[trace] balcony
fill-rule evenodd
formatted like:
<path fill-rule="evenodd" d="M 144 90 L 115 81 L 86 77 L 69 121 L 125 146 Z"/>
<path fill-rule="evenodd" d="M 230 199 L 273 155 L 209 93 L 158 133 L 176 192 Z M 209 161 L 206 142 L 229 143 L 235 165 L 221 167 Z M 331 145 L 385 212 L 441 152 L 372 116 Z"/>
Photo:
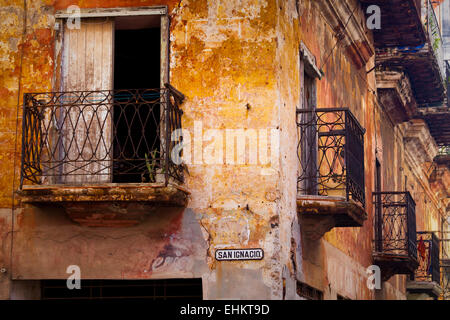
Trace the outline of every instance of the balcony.
<path fill-rule="evenodd" d="M 434 160 L 437 164 L 445 166 L 448 168 L 450 168 L 450 146 L 441 146 L 438 151 L 438 153 Z"/>
<path fill-rule="evenodd" d="M 425 22 L 425 26 L 427 33 L 428 38 L 439 66 L 440 73 L 442 78 L 445 79 L 446 73 L 446 69 L 444 60 L 442 36 L 438 19 L 434 10 L 433 5 L 431 0 L 427 0 L 426 5 L 422 10 L 424 16 L 423 19 Z"/>
<path fill-rule="evenodd" d="M 447 99 L 446 103 L 444 103 L 432 106 L 423 106 L 417 109 L 419 117 L 426 121 L 429 128 L 430 133 L 440 148 L 440 156 L 444 156 L 439 160 L 443 160 L 448 162 L 449 158 L 448 156 L 449 152 L 444 150 L 448 150 L 450 145 L 450 81 L 447 80 L 446 83 Z M 446 79 L 450 79 L 450 65 L 448 60 L 445 63 Z M 447 158 L 444 157 L 447 155 Z"/>
<path fill-rule="evenodd" d="M 375 214 L 374 233 L 375 237 L 374 242 L 374 251 L 373 256 L 374 264 L 380 267 L 383 281 L 386 281 L 395 274 L 413 274 L 418 266 L 416 232 L 416 226 L 415 203 L 409 192 L 373 192 L 373 199 Z"/>
<path fill-rule="evenodd" d="M 450 231 L 445 231 L 443 234 L 443 239 L 441 239 L 442 246 L 441 258 L 440 262 L 441 278 L 442 297 L 445 301 L 450 299 L 450 237 L 449 239 Z M 449 223 L 445 223 L 446 229 L 444 226 L 443 230 L 448 230 L 448 224 Z"/>
<path fill-rule="evenodd" d="M 411 297 L 418 298 L 424 296 L 436 299 L 441 295 L 440 280 L 440 242 L 434 232 L 417 232 L 417 254 L 419 265 L 412 278 L 407 284 L 407 288 L 408 292 Z"/>
<path fill-rule="evenodd" d="M 376 50 L 377 81 L 381 84 L 378 89 L 384 105 L 386 104 L 388 111 L 397 109 L 401 111 L 393 114 L 393 122 L 406 121 L 414 114 L 416 107 L 441 105 L 445 99 L 445 69 L 442 52 L 443 48 L 439 26 L 433 7 L 430 1 L 423 2 L 414 0 L 406 0 L 368 1 L 364 0 L 367 6 L 375 4 L 380 6 L 381 12 L 382 28 L 374 31 L 374 38 Z"/>
<path fill-rule="evenodd" d="M 432 189 L 435 193 L 438 198 L 445 199 L 450 197 L 450 147 L 443 146 L 439 148 L 432 167 L 432 171 L 429 177 L 429 181 Z"/>
<path fill-rule="evenodd" d="M 181 103 L 185 97 L 168 83 L 165 88 L 157 89 L 29 93 L 24 95 L 22 146 L 21 180 L 19 192 L 21 203 L 44 207 L 53 206 L 63 207 L 67 215 L 73 220 L 83 225 L 94 226 L 127 226 L 137 224 L 159 206 L 182 207 L 186 205 L 188 192 L 182 189 L 184 165 L 177 165 L 170 157 L 171 151 L 175 143 L 171 139 L 172 132 L 181 127 Z"/>
<path fill-rule="evenodd" d="M 356 118 L 348 109 L 318 109 L 316 110 L 297 110 L 297 122 L 299 138 L 298 151 L 300 176 L 298 178 L 297 209 L 304 233 L 309 238 L 317 240 L 334 227 L 361 227 L 367 218 L 365 210 L 364 155 L 364 136 L 365 130 L 361 127 Z"/>
<path fill-rule="evenodd" d="M 374 29 L 374 41 L 377 48 L 383 47 L 404 46 L 418 46 L 425 42 L 426 38 L 421 21 L 421 4 L 422 0 L 360 0 L 364 6 L 364 12 L 367 12 L 367 6 L 376 5 L 380 7 L 382 25 L 380 29 Z"/>
<path fill-rule="evenodd" d="M 420 281 L 432 282 L 440 283 L 440 278 L 439 263 L 440 259 L 439 240 L 436 235 L 432 232 L 417 232 L 417 244 L 418 250 L 419 266 L 415 273 L 414 278 L 415 281 Z"/>

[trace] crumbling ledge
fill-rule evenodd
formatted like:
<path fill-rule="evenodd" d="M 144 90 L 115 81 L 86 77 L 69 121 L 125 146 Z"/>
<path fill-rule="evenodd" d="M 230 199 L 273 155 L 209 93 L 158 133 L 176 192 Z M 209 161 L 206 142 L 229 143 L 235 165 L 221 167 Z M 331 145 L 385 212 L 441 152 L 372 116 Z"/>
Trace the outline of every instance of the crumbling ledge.
<path fill-rule="evenodd" d="M 106 183 L 99 185 L 84 185 L 80 186 L 68 185 L 24 185 L 22 190 L 18 191 L 19 198 L 21 203 L 29 206 L 63 208 L 68 216 L 74 221 L 85 226 L 120 227 L 136 225 L 142 221 L 157 208 L 164 207 L 184 208 L 187 204 L 189 192 L 179 186 L 160 184 L 122 184 Z"/>
<path fill-rule="evenodd" d="M 435 299 L 439 298 L 443 291 L 442 287 L 437 283 L 436 282 L 422 281 L 407 281 L 407 286 L 406 286 L 408 293 L 409 296 L 413 299 L 412 297 L 417 297 L 423 294 L 429 297 L 430 298 Z"/>
<path fill-rule="evenodd" d="M 318 240 L 327 232 L 336 227 L 361 227 L 367 218 L 367 214 L 364 208 L 359 204 L 352 200 L 347 201 L 345 197 L 326 196 L 306 195 L 297 195 L 297 212 L 302 229 L 308 239 Z"/>

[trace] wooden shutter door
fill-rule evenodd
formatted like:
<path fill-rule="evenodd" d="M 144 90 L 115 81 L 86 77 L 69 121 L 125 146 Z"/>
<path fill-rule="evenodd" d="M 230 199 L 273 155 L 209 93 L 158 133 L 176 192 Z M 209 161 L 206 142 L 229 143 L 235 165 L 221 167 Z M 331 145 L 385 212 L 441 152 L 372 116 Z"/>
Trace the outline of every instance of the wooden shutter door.
<path fill-rule="evenodd" d="M 114 21 L 110 18 L 102 18 L 100 19 L 82 19 L 80 29 L 71 29 L 65 24 L 64 28 L 62 56 L 62 69 L 61 86 L 64 92 L 83 91 L 84 93 L 65 94 L 64 98 L 66 107 L 62 111 L 63 135 L 60 156 L 64 161 L 61 183 L 72 183 L 76 184 L 87 183 L 111 182 L 112 177 L 112 119 L 113 97 L 112 92 L 98 90 L 113 90 L 113 59 Z"/>

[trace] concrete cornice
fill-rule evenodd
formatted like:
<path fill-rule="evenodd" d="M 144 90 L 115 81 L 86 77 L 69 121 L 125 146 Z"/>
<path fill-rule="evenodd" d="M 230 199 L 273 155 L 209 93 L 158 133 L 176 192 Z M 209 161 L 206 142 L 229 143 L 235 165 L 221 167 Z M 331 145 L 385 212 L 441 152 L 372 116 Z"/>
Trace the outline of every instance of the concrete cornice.
<path fill-rule="evenodd" d="M 427 125 L 425 121 L 420 119 L 413 119 L 408 122 L 404 137 L 405 145 L 406 148 L 410 153 L 417 161 L 420 165 L 426 162 L 432 162 L 434 158 L 438 152 L 438 147 L 436 143 L 430 133 Z"/>
<path fill-rule="evenodd" d="M 431 175 L 430 180 L 432 189 L 441 197 L 444 198 L 448 197 L 450 194 L 450 172 L 446 165 L 437 165 Z"/>
<path fill-rule="evenodd" d="M 397 71 L 377 70 L 376 73 L 376 78 L 377 88 L 385 110 L 391 117 L 396 124 L 411 119 L 416 111 L 417 106 L 411 86 L 409 78 L 402 72 Z"/>
<path fill-rule="evenodd" d="M 438 297 L 440 296 L 443 290 L 438 283 L 434 282 L 420 281 L 407 281 L 407 290 L 412 293 L 424 293 L 437 298 Z"/>
<path fill-rule="evenodd" d="M 408 104 L 412 104 L 415 106 L 416 104 L 410 82 L 409 78 L 405 74 L 404 72 L 394 71 L 376 71 L 376 77 L 377 89 L 393 89 L 396 91 L 404 106 Z"/>

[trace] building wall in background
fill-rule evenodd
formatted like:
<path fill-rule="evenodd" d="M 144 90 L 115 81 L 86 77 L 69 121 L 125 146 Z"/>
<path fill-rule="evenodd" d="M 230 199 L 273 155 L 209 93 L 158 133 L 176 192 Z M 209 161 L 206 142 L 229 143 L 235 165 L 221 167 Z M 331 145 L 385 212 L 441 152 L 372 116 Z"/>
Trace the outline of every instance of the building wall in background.
<path fill-rule="evenodd" d="M 19 280 L 65 279 L 67 265 L 80 265 L 83 278 L 112 279 L 203 278 L 204 299 L 297 299 L 296 281 L 303 282 L 323 292 L 325 299 L 336 299 L 337 295 L 352 299 L 404 299 L 406 276 L 393 276 L 377 294 L 367 288 L 366 268 L 372 264 L 373 212 L 370 193 L 374 190 L 375 158 L 382 162 L 384 187 L 402 190 L 405 175 L 418 205 L 418 230 L 439 228 L 439 218 L 442 213 L 441 200 L 429 186 L 426 166 L 415 166 L 407 162 L 402 131 L 391 123 L 375 96 L 376 86 L 373 55 L 368 53 L 373 46 L 372 35 L 365 25 L 365 15 L 358 0 L 344 1 L 335 7 L 345 22 L 351 16 L 351 34 L 337 45 L 333 2 L 325 0 L 232 0 L 228 1 L 186 0 L 116 0 L 94 1 L 58 0 L 26 0 L 26 20 L 23 1 L 0 0 L 0 239 L 0 267 L 5 266 L 8 272 L 0 274 L 0 298 L 5 299 L 23 296 L 23 286 L 14 285 Z M 188 166 L 189 173 L 184 187 L 191 193 L 188 207 L 182 210 L 171 208 L 158 211 L 138 226 L 122 228 L 93 228 L 77 225 L 59 210 L 42 210 L 21 205 L 15 193 L 19 185 L 22 97 L 25 92 L 52 91 L 56 65 L 54 11 L 66 9 L 70 4 L 84 8 L 105 8 L 167 5 L 170 18 L 170 83 L 184 94 L 182 126 L 194 136 L 203 134 L 210 129 L 241 129 L 274 130 L 279 134 L 277 160 L 269 166 L 253 165 L 232 165 L 195 163 Z M 311 52 L 325 75 L 317 81 L 317 107 L 322 108 L 349 107 L 365 130 L 365 176 L 368 219 L 362 228 L 335 228 L 318 241 L 302 238 L 296 211 L 297 181 L 298 173 L 296 111 L 300 102 L 300 88 L 304 80 L 300 72 L 300 45 L 302 41 Z M 266 254 L 262 261 L 232 262 L 217 262 L 213 256 L 217 248 L 262 248 Z M 202 129 L 196 131 L 196 123 L 201 121 Z"/>

